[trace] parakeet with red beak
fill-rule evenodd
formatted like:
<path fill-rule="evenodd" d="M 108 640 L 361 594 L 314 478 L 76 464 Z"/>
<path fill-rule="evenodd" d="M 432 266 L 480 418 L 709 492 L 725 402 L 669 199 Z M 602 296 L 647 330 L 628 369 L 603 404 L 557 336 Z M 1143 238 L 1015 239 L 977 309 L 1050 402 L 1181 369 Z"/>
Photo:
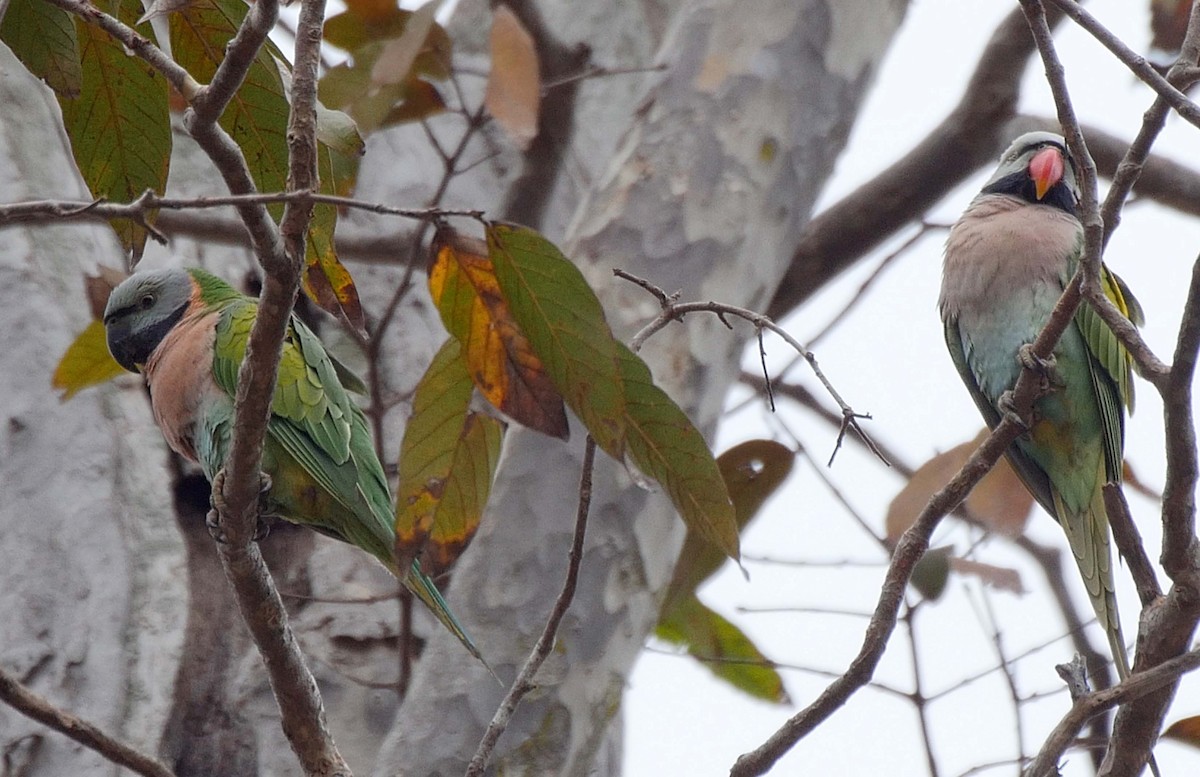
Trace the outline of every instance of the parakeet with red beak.
<path fill-rule="evenodd" d="M 284 343 L 261 464 L 271 483 L 265 498 L 265 511 L 359 547 L 382 561 L 478 659 L 480 654 L 449 609 L 437 588 L 415 561 L 407 574 L 400 574 L 393 557 L 394 535 L 391 498 L 384 471 L 375 453 L 363 413 L 350 397 L 347 389 L 363 392 L 362 382 L 328 354 L 313 332 L 293 315 Z M 143 373 L 150 390 L 154 416 L 171 449 L 199 465 L 210 482 L 220 473 L 230 452 L 237 376 L 259 306 L 257 300 L 242 294 L 217 277 L 200 269 L 172 269 L 134 274 L 112 291 L 104 315 L 108 346 L 116 361 L 128 370 Z"/>
<path fill-rule="evenodd" d="M 1021 347 L 1034 341 L 1077 268 L 1082 248 L 1082 228 L 1076 214 L 1078 188 L 1074 164 L 1060 135 L 1034 131 L 1017 138 L 1002 157 L 998 169 L 951 230 L 946 245 L 939 307 L 952 360 L 989 427 L 996 427 L 1006 413 L 1006 393 L 1013 389 L 1022 368 Z M 1120 678 L 1129 676 L 1129 663 L 1114 596 L 1109 525 L 1101 488 L 1108 482 L 1121 483 L 1125 409 L 1133 409 L 1132 357 L 1085 299 L 1045 365 L 1052 389 L 1036 401 L 1028 428 L 1009 448 L 1007 456 L 1031 494 L 1063 527 L 1097 617 L 1106 632 Z M 1135 324 L 1142 324 L 1142 310 L 1124 283 L 1104 266 L 1100 281 L 1109 299 Z"/>

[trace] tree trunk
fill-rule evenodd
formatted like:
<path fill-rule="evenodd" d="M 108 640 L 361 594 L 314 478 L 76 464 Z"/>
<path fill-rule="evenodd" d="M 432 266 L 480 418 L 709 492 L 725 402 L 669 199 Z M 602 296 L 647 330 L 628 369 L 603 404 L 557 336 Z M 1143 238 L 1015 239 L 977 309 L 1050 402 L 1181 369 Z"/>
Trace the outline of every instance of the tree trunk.
<path fill-rule="evenodd" d="M 624 337 L 657 312 L 657 303 L 642 290 L 612 279 L 611 268 L 624 268 L 688 299 L 711 299 L 752 308 L 766 305 L 784 271 L 800 229 L 845 140 L 863 95 L 901 17 L 902 5 L 889 2 L 703 2 L 692 5 L 679 17 L 659 57 L 668 69 L 632 118 L 602 179 L 582 205 L 566 237 L 567 250 L 600 291 L 615 330 Z M 540 689 L 524 702 L 495 752 L 494 770 L 504 774 L 594 775 L 597 748 L 619 707 L 627 677 L 656 617 L 684 532 L 666 497 L 640 489 L 620 465 L 602 459 L 597 468 L 586 549 L 577 596 L 559 631 L 559 642 L 537 680 Z M 564 576 L 577 495 L 583 432 L 577 426 L 568 447 L 523 430 L 511 430 L 485 525 L 456 570 L 450 601 L 503 679 L 511 678 L 537 638 Z M 460 775 L 503 693 L 452 641 L 437 634 L 375 770 L 377 774 Z M 711 432 L 752 328 L 743 324 L 730 333 L 714 316 L 693 316 L 653 337 L 644 351 L 658 381 L 704 430 Z"/>

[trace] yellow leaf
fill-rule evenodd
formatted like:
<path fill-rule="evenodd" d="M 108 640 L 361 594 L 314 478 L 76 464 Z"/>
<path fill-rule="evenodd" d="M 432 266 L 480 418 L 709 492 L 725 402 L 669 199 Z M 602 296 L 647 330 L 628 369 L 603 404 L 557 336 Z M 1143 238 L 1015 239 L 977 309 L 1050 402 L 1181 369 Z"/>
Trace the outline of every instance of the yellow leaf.
<path fill-rule="evenodd" d="M 95 319 L 72 343 L 62 357 L 52 377 L 52 388 L 63 390 L 62 401 L 68 400 L 80 390 L 106 382 L 124 373 L 124 369 L 114 360 L 108 349 L 104 324 Z"/>
<path fill-rule="evenodd" d="M 526 150 L 537 135 L 541 96 L 541 88 L 538 57 L 534 40 L 515 14 L 506 5 L 498 5 L 493 12 L 493 24 L 490 37 L 491 67 L 485 94 L 485 107 L 519 149 Z"/>
<path fill-rule="evenodd" d="M 472 393 L 472 384 L 457 341 L 452 338 L 439 351 L 414 392 L 412 413 L 401 446 L 395 520 L 397 565 L 404 570 L 419 556 L 423 570 L 435 576 L 449 567 L 475 535 L 486 505 L 499 456 L 503 427 L 496 419 L 469 411 Z"/>
<path fill-rule="evenodd" d="M 1022 535 L 1034 501 L 1006 460 L 1002 458 L 996 465 L 976 486 L 964 502 L 970 513 L 993 531 L 1008 536 Z M 961 444 L 932 458 L 918 469 L 910 480 L 889 505 L 886 520 L 886 533 L 889 540 L 894 542 L 915 520 L 933 494 L 949 482 L 989 433 L 984 429 L 973 441 Z"/>
<path fill-rule="evenodd" d="M 316 231 L 311 229 L 308 240 L 310 249 L 307 254 L 302 279 L 302 287 L 305 293 L 323 309 L 342 320 L 360 333 L 365 333 L 365 319 L 359 296 L 351 275 L 333 251 L 331 241 L 323 241 L 325 250 L 314 245 Z"/>
<path fill-rule="evenodd" d="M 449 332 L 462 344 L 465 360 L 472 380 L 483 396 L 496 407 L 519 423 L 549 435 L 566 439 L 569 431 L 562 398 L 547 375 L 543 362 L 533 351 L 527 338 L 514 319 L 500 289 L 486 244 L 443 227 L 435 235 L 431 265 L 428 278 L 432 297 Z"/>

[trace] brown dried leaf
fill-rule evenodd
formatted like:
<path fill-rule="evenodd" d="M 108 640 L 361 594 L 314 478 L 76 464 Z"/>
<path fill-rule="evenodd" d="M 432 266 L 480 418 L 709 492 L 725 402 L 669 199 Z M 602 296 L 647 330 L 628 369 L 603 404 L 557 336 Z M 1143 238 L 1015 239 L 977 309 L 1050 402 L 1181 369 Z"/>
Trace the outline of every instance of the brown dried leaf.
<path fill-rule="evenodd" d="M 1170 725 L 1162 734 L 1160 738 L 1171 739 L 1200 749 L 1200 716 L 1194 716 L 1178 720 Z"/>
<path fill-rule="evenodd" d="M 520 150 L 526 150 L 537 135 L 541 96 L 541 89 L 538 57 L 534 40 L 515 14 L 506 5 L 498 5 L 493 12 L 493 24 L 490 37 L 491 65 L 485 96 L 485 104 L 488 111 Z"/>
<path fill-rule="evenodd" d="M 965 504 L 970 513 L 994 532 L 1007 536 L 1021 536 L 1034 501 L 1006 460 L 1002 458 L 997 464 L 977 485 L 966 499 Z M 921 466 L 889 506 L 885 525 L 888 539 L 894 542 L 916 519 L 933 494 L 947 484 L 990 433 L 985 429 L 974 439 L 935 456 Z"/>
<path fill-rule="evenodd" d="M 98 275 L 85 275 L 85 289 L 93 319 L 102 320 L 108 299 L 113 289 L 129 276 L 124 271 L 102 265 L 98 269 Z"/>
<path fill-rule="evenodd" d="M 389 41 L 385 44 L 371 70 L 371 81 L 376 87 L 403 84 L 408 80 L 416 59 L 425 46 L 428 37 L 435 24 L 435 16 L 441 0 L 431 0 L 415 12 L 408 20 L 400 37 Z"/>
<path fill-rule="evenodd" d="M 1016 569 L 1006 568 L 967 559 L 952 557 L 950 561 L 950 569 L 959 574 L 976 576 L 986 584 L 994 588 L 1020 595 L 1026 593 L 1019 573 Z"/>

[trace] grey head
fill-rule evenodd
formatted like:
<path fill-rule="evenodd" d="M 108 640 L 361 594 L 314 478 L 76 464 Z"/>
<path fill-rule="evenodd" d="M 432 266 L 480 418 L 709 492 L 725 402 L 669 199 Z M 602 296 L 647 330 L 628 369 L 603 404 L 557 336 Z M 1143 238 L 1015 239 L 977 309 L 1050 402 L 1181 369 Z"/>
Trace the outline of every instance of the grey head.
<path fill-rule="evenodd" d="M 108 347 L 115 360 L 124 368 L 133 372 L 139 372 L 153 351 L 166 335 L 183 317 L 189 305 L 193 289 L 193 281 L 188 271 L 173 268 L 136 273 L 125 280 L 112 291 L 105 310 L 104 317 Z"/>
<path fill-rule="evenodd" d="M 1074 215 L 1079 196 L 1079 190 L 1074 162 L 1067 150 L 1064 138 L 1056 133 L 1041 131 L 1024 133 L 1015 139 L 1001 157 L 998 167 L 982 190 L 982 194 L 1005 194 L 1023 199 L 1033 204 L 1042 204 L 1058 208 Z"/>

